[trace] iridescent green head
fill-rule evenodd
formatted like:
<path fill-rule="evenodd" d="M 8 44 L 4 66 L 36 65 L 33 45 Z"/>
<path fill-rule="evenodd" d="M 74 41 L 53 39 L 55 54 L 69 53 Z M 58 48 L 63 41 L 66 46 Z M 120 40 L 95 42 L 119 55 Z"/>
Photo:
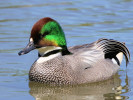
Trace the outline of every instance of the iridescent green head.
<path fill-rule="evenodd" d="M 45 47 L 50 46 L 61 47 L 62 49 L 61 51 L 63 55 L 67 54 L 71 54 L 70 53 L 67 48 L 66 43 L 66 41 L 64 33 L 60 25 L 59 24 L 59 23 L 52 19 L 48 17 L 44 18 L 43 18 L 36 22 L 33 27 L 31 31 L 30 42 L 27 46 L 27 47 L 21 51 L 20 50 L 19 55 L 25 54 L 34 49 L 37 48 Z M 31 47 L 31 44 L 34 44 L 34 46 L 32 46 L 32 48 L 29 49 L 29 47 Z M 28 49 L 25 49 L 27 48 L 28 46 Z"/>

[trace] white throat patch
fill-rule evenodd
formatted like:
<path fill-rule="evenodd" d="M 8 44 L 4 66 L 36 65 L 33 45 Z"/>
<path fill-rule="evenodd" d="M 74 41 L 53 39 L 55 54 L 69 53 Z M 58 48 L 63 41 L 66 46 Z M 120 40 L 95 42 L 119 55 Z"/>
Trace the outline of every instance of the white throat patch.
<path fill-rule="evenodd" d="M 52 59 L 56 57 L 61 55 L 61 52 L 55 54 L 53 54 L 49 56 L 45 57 L 40 57 L 37 61 L 37 63 L 42 63 Z"/>
<path fill-rule="evenodd" d="M 49 52 L 56 50 L 58 50 L 63 49 L 61 47 L 49 46 L 45 47 L 43 47 L 38 49 L 40 55 L 42 56 L 48 53 Z M 37 63 L 42 63 L 52 59 L 56 57 L 61 55 L 61 52 L 57 52 L 59 53 L 48 55 L 50 56 L 43 57 L 39 57 L 39 60 L 38 58 Z"/>
<path fill-rule="evenodd" d="M 43 47 L 38 49 L 39 54 L 42 56 L 49 52 L 54 50 L 58 50 L 63 49 L 61 47 L 49 46 L 45 47 Z"/>

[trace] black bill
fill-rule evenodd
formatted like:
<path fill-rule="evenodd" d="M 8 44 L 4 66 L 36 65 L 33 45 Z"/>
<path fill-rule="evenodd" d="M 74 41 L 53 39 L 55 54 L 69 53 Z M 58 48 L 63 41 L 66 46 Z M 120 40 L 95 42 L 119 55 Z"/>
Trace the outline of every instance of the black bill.
<path fill-rule="evenodd" d="M 35 49 L 34 43 L 33 42 L 29 42 L 29 43 L 23 50 L 18 53 L 18 55 L 22 55 L 26 54 Z"/>

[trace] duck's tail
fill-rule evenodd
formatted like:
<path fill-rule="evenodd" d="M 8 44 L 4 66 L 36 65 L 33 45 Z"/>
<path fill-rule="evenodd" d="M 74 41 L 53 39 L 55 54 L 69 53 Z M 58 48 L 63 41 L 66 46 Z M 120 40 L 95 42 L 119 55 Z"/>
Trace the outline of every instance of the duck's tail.
<path fill-rule="evenodd" d="M 121 63 L 123 58 L 123 54 L 124 54 L 126 62 L 126 67 L 129 62 L 130 57 L 130 53 L 126 46 L 125 47 L 125 43 L 122 43 L 115 40 L 109 39 L 100 39 L 96 42 L 97 48 L 98 49 L 103 50 L 103 51 L 105 55 L 105 59 L 107 59 L 107 58 L 112 60 L 112 61 L 117 63 L 119 66 Z"/>

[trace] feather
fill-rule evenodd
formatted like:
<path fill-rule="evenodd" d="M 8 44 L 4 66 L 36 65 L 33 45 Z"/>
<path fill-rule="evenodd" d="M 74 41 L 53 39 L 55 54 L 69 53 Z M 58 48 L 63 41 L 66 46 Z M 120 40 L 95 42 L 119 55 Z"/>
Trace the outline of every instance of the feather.
<path fill-rule="evenodd" d="M 102 50 L 103 50 L 103 51 L 105 54 L 105 58 L 109 58 L 109 56 L 112 56 L 112 59 L 114 55 L 116 57 L 117 54 L 121 52 L 124 54 L 126 62 L 126 67 L 129 62 L 130 57 L 130 53 L 126 46 L 125 47 L 125 43 L 122 43 L 112 39 L 108 39 L 102 38 L 104 39 L 99 39 L 96 43 L 95 41 L 96 45 L 96 48 Z"/>

